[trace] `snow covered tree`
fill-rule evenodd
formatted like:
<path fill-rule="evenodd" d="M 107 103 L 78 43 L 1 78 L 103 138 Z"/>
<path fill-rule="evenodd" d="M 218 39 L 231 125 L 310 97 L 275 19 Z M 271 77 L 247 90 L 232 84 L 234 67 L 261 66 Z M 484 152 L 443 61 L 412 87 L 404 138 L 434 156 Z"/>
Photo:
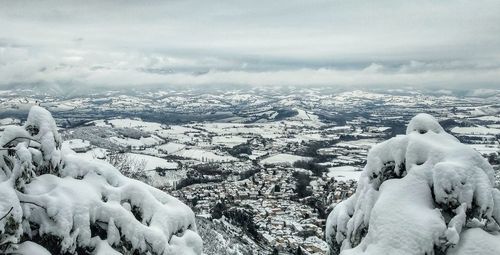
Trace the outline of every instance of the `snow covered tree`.
<path fill-rule="evenodd" d="M 355 194 L 348 199 L 336 205 L 328 217 L 326 229 L 326 239 L 330 246 L 330 254 L 357 255 L 362 254 L 379 255 L 404 254 L 408 255 L 435 254 L 477 254 L 488 255 L 500 254 L 500 191 L 494 187 L 493 169 L 481 155 L 470 147 L 462 144 L 453 136 L 446 133 L 432 116 L 425 114 L 419 114 L 410 121 L 405 135 L 397 136 L 373 147 L 370 151 Z"/>
<path fill-rule="evenodd" d="M 33 106 L 30 111 L 25 126 L 9 126 L 0 135 L 0 254 L 172 254 L 201 254 L 202 241 L 197 232 L 193 213 L 189 207 L 161 191 L 140 182 L 121 175 L 118 170 L 106 162 L 85 160 L 69 149 L 64 147 L 51 114 L 41 107 Z"/>

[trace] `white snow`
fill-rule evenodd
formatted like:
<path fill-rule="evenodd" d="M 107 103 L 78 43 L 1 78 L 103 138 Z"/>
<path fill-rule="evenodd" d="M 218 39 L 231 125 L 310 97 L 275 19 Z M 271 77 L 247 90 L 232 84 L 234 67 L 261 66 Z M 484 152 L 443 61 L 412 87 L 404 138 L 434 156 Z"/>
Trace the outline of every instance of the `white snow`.
<path fill-rule="evenodd" d="M 83 158 L 90 159 L 105 159 L 107 155 L 107 150 L 102 148 L 94 148 L 84 153 L 80 153 L 79 156 Z"/>
<path fill-rule="evenodd" d="M 162 130 L 161 125 L 160 123 L 150 122 L 146 122 L 139 119 L 113 119 L 108 121 L 113 127 L 120 128 L 130 128 L 135 127 L 133 128 L 138 128 L 144 131 L 153 132 L 158 130 Z"/>
<path fill-rule="evenodd" d="M 500 254 L 498 239 L 494 234 L 500 227 L 500 191 L 494 188 L 493 169 L 480 154 L 470 147 L 460 144 L 458 140 L 444 131 L 432 116 L 420 113 L 410 121 L 406 135 L 398 136 L 375 146 L 369 152 L 366 166 L 360 176 L 356 193 L 348 199 L 336 205 L 327 220 L 326 238 L 333 252 L 340 250 L 342 255 L 423 254 L 434 254 L 435 247 L 444 251 L 448 250 L 452 254 Z M 483 228 L 485 244 L 488 253 L 467 253 L 471 245 L 466 243 L 470 232 L 478 227 Z M 446 207 L 451 210 L 445 212 Z"/>
<path fill-rule="evenodd" d="M 113 142 L 120 145 L 125 147 L 129 146 L 135 149 L 138 148 L 142 148 L 149 147 L 160 144 L 164 140 L 154 135 L 150 137 L 141 137 L 140 139 L 136 139 L 125 137 L 126 138 L 116 137 L 110 137 L 109 139 Z"/>
<path fill-rule="evenodd" d="M 135 251 L 141 254 L 201 254 L 202 241 L 196 232 L 195 218 L 191 209 L 175 198 L 159 190 L 140 182 L 121 175 L 117 169 L 103 161 L 84 158 L 74 152 L 67 146 L 61 147 L 61 140 L 54 121 L 49 112 L 39 106 L 33 106 L 23 127 L 12 127 L 1 133 L 0 146 L 13 149 L 13 154 L 1 149 L 0 166 L 0 215 L 6 215 L 0 222 L 0 233 L 7 229 L 8 235 L 0 235 L 0 244 L 7 245 L 8 251 L 15 253 L 44 254 L 45 250 L 27 241 L 19 245 L 22 235 L 51 239 L 60 239 L 59 247 L 50 247 L 60 249 L 61 253 L 75 253 L 76 247 L 86 247 L 94 249 L 94 254 L 119 254 L 115 249 L 129 247 L 131 254 Z M 169 166 L 172 162 L 165 162 L 161 159 L 149 159 L 151 166 Z M 107 233 L 107 238 L 103 241 L 94 233 L 96 228 Z M 17 136 L 23 138 L 14 140 Z"/>
<path fill-rule="evenodd" d="M 359 167 L 351 166 L 337 166 L 339 167 L 334 167 L 328 168 L 328 171 L 327 176 L 329 177 L 333 177 L 335 180 L 340 181 L 355 180 L 356 182 L 359 178 L 362 172 L 360 171 Z"/>
<path fill-rule="evenodd" d="M 477 228 L 474 228 L 463 231 L 460 236 L 461 240 L 462 240 L 457 247 L 450 249 L 447 255 L 498 255 L 500 250 L 500 234 L 492 234 L 488 233 L 481 229 Z"/>
<path fill-rule="evenodd" d="M 498 144 L 469 144 L 467 145 L 473 148 L 480 153 L 485 155 L 494 154 L 499 154 L 500 152 L 500 145 Z"/>
<path fill-rule="evenodd" d="M 246 143 L 248 139 L 240 136 L 217 136 L 212 138 L 212 143 L 218 145 L 223 145 L 231 148 L 237 145 L 241 144 Z"/>
<path fill-rule="evenodd" d="M 51 253 L 41 246 L 35 243 L 30 241 L 26 241 L 26 242 L 21 243 L 18 248 L 14 252 L 10 253 L 9 252 L 6 254 L 11 254 L 30 255 L 51 255 Z"/>
<path fill-rule="evenodd" d="M 238 161 L 238 159 L 234 157 L 230 156 L 220 155 L 214 153 L 214 152 L 197 149 L 185 148 L 185 149 L 175 152 L 174 155 L 197 160 L 204 162 L 227 162 Z"/>
<path fill-rule="evenodd" d="M 167 154 L 171 154 L 181 150 L 187 147 L 183 144 L 169 142 L 169 143 L 158 146 L 157 145 L 158 150 L 159 150 Z"/>
<path fill-rule="evenodd" d="M 108 139 L 112 142 L 125 147 L 129 146 L 133 148 L 138 148 L 144 145 L 139 139 L 125 138 L 115 137 L 111 137 Z"/>
<path fill-rule="evenodd" d="M 498 116 L 484 116 L 480 117 L 472 118 L 474 119 L 479 119 L 477 120 L 487 121 L 500 122 L 500 117 Z"/>
<path fill-rule="evenodd" d="M 307 161 L 312 160 L 312 158 L 289 154 L 281 153 L 282 154 L 277 154 L 264 159 L 259 162 L 262 164 L 287 164 L 291 165 L 297 161 L 305 160 Z"/>
<path fill-rule="evenodd" d="M 473 134 L 482 135 L 491 134 L 493 135 L 500 134 L 500 129 L 494 128 L 490 128 L 482 126 L 479 126 L 475 127 L 455 127 L 451 129 L 451 132 L 458 134 Z"/>
<path fill-rule="evenodd" d="M 90 149 L 90 142 L 86 140 L 78 139 L 72 139 L 63 142 L 63 146 L 67 146 L 71 149 L 77 151 L 86 151 Z"/>
<path fill-rule="evenodd" d="M 19 119 L 9 118 L 2 118 L 4 119 L 0 119 L 0 126 L 8 125 L 19 124 L 21 123 Z"/>
<path fill-rule="evenodd" d="M 176 162 L 172 162 L 165 159 L 147 155 L 134 153 L 127 153 L 128 157 L 129 156 L 133 159 L 138 161 L 142 161 L 146 162 L 144 170 L 146 171 L 151 170 L 153 170 L 157 168 L 170 169 L 177 169 L 178 165 Z"/>

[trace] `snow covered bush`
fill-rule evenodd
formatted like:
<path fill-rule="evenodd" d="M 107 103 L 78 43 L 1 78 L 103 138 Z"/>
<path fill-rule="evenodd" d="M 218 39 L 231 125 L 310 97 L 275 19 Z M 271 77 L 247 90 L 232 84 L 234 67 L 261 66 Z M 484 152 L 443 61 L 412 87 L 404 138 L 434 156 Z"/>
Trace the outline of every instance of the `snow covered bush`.
<path fill-rule="evenodd" d="M 330 246 L 330 254 L 356 255 L 361 254 L 377 255 L 382 254 L 416 254 L 500 254 L 500 191 L 494 187 L 493 169 L 481 155 L 471 148 L 460 143 L 455 137 L 446 133 L 432 116 L 425 114 L 419 114 L 410 121 L 405 135 L 398 136 L 375 146 L 369 152 L 367 162 L 359 181 L 356 193 L 348 199 L 336 205 L 327 220 L 326 239 Z"/>
<path fill-rule="evenodd" d="M 121 254 L 201 254 L 202 242 L 196 231 L 194 213 L 184 204 L 163 192 L 138 181 L 124 177 L 112 166 L 102 161 L 91 161 L 80 158 L 68 148 L 62 147 L 62 142 L 51 114 L 41 107 L 33 106 L 24 125 L 6 128 L 0 137 L 0 254 Z"/>

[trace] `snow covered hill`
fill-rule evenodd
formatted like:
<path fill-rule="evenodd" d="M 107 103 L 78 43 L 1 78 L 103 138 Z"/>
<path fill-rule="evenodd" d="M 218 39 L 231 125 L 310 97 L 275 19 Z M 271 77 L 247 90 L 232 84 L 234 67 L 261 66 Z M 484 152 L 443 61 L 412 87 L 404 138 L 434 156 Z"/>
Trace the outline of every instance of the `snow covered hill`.
<path fill-rule="evenodd" d="M 356 193 L 348 199 L 336 205 L 327 220 L 326 235 L 331 254 L 355 255 L 366 254 L 374 255 L 425 254 L 476 254 L 489 255 L 500 254 L 500 191 L 493 187 L 494 183 L 493 169 L 479 153 L 470 147 L 462 144 L 454 137 L 446 133 L 432 116 L 420 113 L 410 121 L 405 135 L 397 136 L 373 147 L 369 153 L 367 163 L 361 175 Z"/>
<path fill-rule="evenodd" d="M 63 146 L 54 121 L 50 113 L 41 107 L 33 106 L 24 126 L 8 126 L 0 135 L 0 250 L 1 254 L 121 254 L 202 254 L 202 241 L 197 232 L 194 215 L 191 209 L 175 198 L 141 182 L 124 177 L 112 166 L 102 161 L 95 161 L 81 158 L 67 146 Z"/>

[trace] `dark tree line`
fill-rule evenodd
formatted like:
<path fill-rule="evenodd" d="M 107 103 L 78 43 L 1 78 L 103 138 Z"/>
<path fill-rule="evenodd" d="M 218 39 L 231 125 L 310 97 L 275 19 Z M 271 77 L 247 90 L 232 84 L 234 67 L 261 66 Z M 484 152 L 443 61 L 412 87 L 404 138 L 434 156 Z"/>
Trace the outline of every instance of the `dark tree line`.
<path fill-rule="evenodd" d="M 237 145 L 229 149 L 228 150 L 229 154 L 230 154 L 235 157 L 239 157 L 241 154 L 245 154 L 250 155 L 252 154 L 251 146 L 249 144 L 243 143 L 244 144 Z"/>
<path fill-rule="evenodd" d="M 294 172 L 293 177 L 294 177 L 296 181 L 295 192 L 296 193 L 298 198 L 302 198 L 307 197 L 312 195 L 312 191 L 307 188 L 309 185 L 311 180 L 310 176 L 306 173 L 297 171 L 298 172 Z"/>
<path fill-rule="evenodd" d="M 212 218 L 216 219 L 220 219 L 222 216 L 226 217 L 231 224 L 238 226 L 244 231 L 248 233 L 256 240 L 261 240 L 260 235 L 257 230 L 258 230 L 258 226 L 254 223 L 254 213 L 251 209 L 239 207 L 234 207 L 228 208 L 226 204 L 222 201 L 215 204 L 211 211 Z"/>
<path fill-rule="evenodd" d="M 301 160 L 300 161 L 296 161 L 293 165 L 294 167 L 309 170 L 316 176 L 321 177 L 323 173 L 328 171 L 328 168 L 325 166 L 317 163 L 313 161 Z"/>

